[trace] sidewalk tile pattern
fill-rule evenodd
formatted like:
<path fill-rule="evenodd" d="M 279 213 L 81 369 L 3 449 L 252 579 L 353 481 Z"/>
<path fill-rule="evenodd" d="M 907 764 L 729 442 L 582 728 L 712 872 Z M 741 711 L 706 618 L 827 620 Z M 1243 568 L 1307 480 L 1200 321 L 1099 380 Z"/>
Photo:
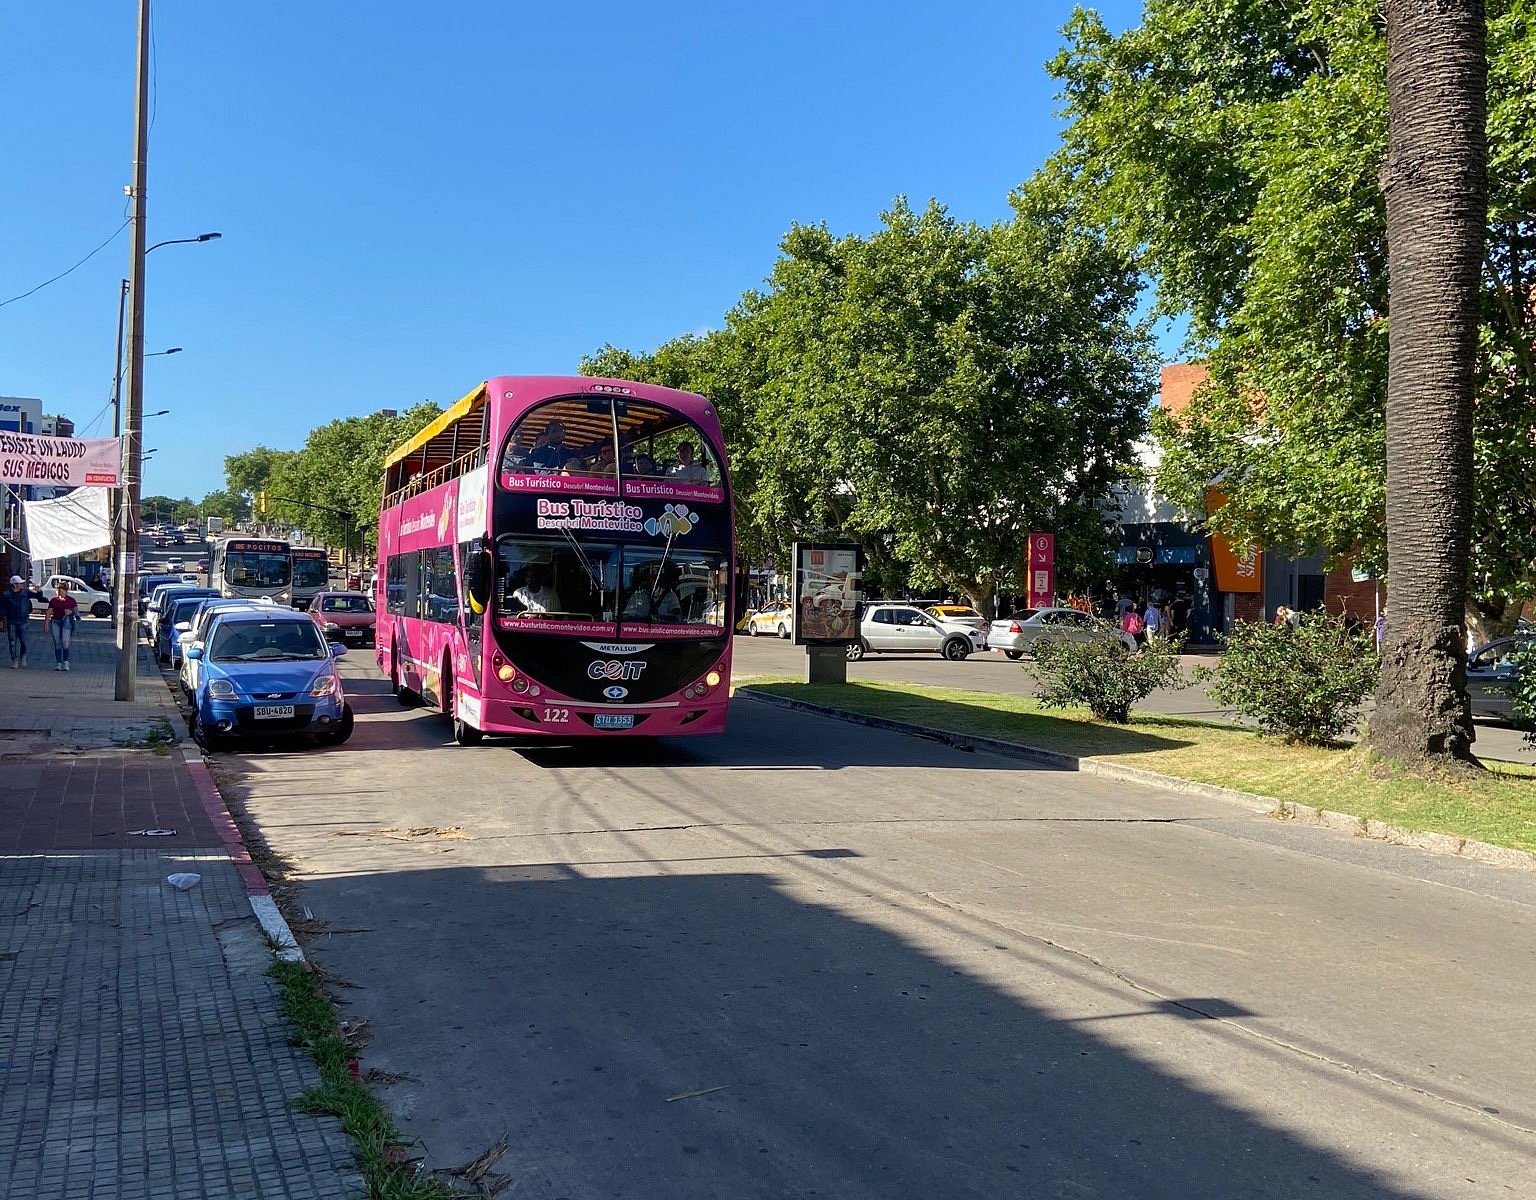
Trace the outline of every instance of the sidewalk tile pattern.
<path fill-rule="evenodd" d="M 174 829 L 174 836 L 154 838 L 154 845 L 161 850 L 222 846 L 178 750 L 163 755 L 145 751 L 108 751 L 71 756 L 31 755 L 21 762 L 8 755 L 0 756 L 0 854 L 146 848 L 146 838 L 131 831 L 150 829 Z"/>
<path fill-rule="evenodd" d="M 35 855 L 0 858 L 0 1196 L 0 1200 L 70 1200 L 102 1196 L 128 1200 L 221 1200 L 234 1197 L 328 1200 L 361 1195 L 349 1143 L 336 1120 L 295 1114 L 290 1102 L 318 1079 L 305 1053 L 288 1045 L 273 982 L 264 973 L 271 959 L 234 868 L 223 853 L 116 852 L 88 855 Z M 182 893 L 163 881 L 176 870 L 202 874 L 202 884 Z"/>

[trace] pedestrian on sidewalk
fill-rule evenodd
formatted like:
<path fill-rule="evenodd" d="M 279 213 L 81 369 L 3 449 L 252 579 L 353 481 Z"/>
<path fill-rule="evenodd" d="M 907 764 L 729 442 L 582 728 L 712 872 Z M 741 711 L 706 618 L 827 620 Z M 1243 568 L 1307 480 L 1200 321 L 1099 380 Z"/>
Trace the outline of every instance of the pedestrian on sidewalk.
<path fill-rule="evenodd" d="M 56 594 L 48 600 L 48 624 L 53 643 L 56 660 L 56 670 L 70 671 L 69 653 L 71 637 L 78 620 L 78 604 L 70 594 L 68 582 L 61 580 L 56 585 Z"/>
<path fill-rule="evenodd" d="M 0 619 L 6 630 L 11 667 L 15 669 L 27 667 L 27 629 L 31 614 L 33 599 L 43 600 L 41 593 L 27 585 L 20 575 L 13 575 L 9 581 L 9 585 L 0 596 Z"/>

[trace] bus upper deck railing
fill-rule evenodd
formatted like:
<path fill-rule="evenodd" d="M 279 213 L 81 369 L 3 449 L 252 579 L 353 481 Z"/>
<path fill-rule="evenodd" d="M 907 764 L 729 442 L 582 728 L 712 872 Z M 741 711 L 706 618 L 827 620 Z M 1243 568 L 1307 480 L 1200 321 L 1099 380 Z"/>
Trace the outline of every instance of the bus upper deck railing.
<path fill-rule="evenodd" d="M 384 497 L 383 506 L 387 509 L 435 487 L 466 474 L 483 464 L 487 458 L 487 448 L 482 446 L 425 473 L 412 477 L 406 484 Z"/>

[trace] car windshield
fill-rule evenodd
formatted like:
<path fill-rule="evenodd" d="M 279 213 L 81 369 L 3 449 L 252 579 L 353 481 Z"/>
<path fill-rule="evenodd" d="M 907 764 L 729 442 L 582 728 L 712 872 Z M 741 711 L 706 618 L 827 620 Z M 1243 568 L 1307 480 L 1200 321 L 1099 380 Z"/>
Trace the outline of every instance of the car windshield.
<path fill-rule="evenodd" d="M 319 659 L 327 656 L 328 651 L 314 624 L 309 621 L 282 620 L 268 622 L 244 621 L 225 624 L 216 631 L 208 658 L 217 661 L 269 661 Z"/>
<path fill-rule="evenodd" d="M 325 558 L 317 557 L 301 557 L 295 553 L 292 564 L 292 581 L 295 587 L 324 587 L 328 581 L 329 564 Z"/>
<path fill-rule="evenodd" d="M 356 613 L 368 613 L 373 611 L 373 603 L 367 596 L 328 596 L 323 599 L 321 605 L 321 610 L 327 612 Z"/>

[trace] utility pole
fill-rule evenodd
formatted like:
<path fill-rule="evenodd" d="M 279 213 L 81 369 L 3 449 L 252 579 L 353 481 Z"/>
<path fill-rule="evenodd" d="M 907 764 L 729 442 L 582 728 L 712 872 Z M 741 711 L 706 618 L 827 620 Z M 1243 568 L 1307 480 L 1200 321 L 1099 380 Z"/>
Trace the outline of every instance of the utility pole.
<path fill-rule="evenodd" d="M 146 248 L 146 205 L 150 0 L 139 0 L 134 159 L 134 177 L 132 187 L 129 347 L 127 373 L 127 410 L 124 425 L 122 499 L 118 506 L 119 558 L 115 575 L 116 653 L 115 701 L 134 700 L 137 665 L 137 579 L 139 563 L 139 506 L 141 479 L 144 325 L 144 268 Z"/>

